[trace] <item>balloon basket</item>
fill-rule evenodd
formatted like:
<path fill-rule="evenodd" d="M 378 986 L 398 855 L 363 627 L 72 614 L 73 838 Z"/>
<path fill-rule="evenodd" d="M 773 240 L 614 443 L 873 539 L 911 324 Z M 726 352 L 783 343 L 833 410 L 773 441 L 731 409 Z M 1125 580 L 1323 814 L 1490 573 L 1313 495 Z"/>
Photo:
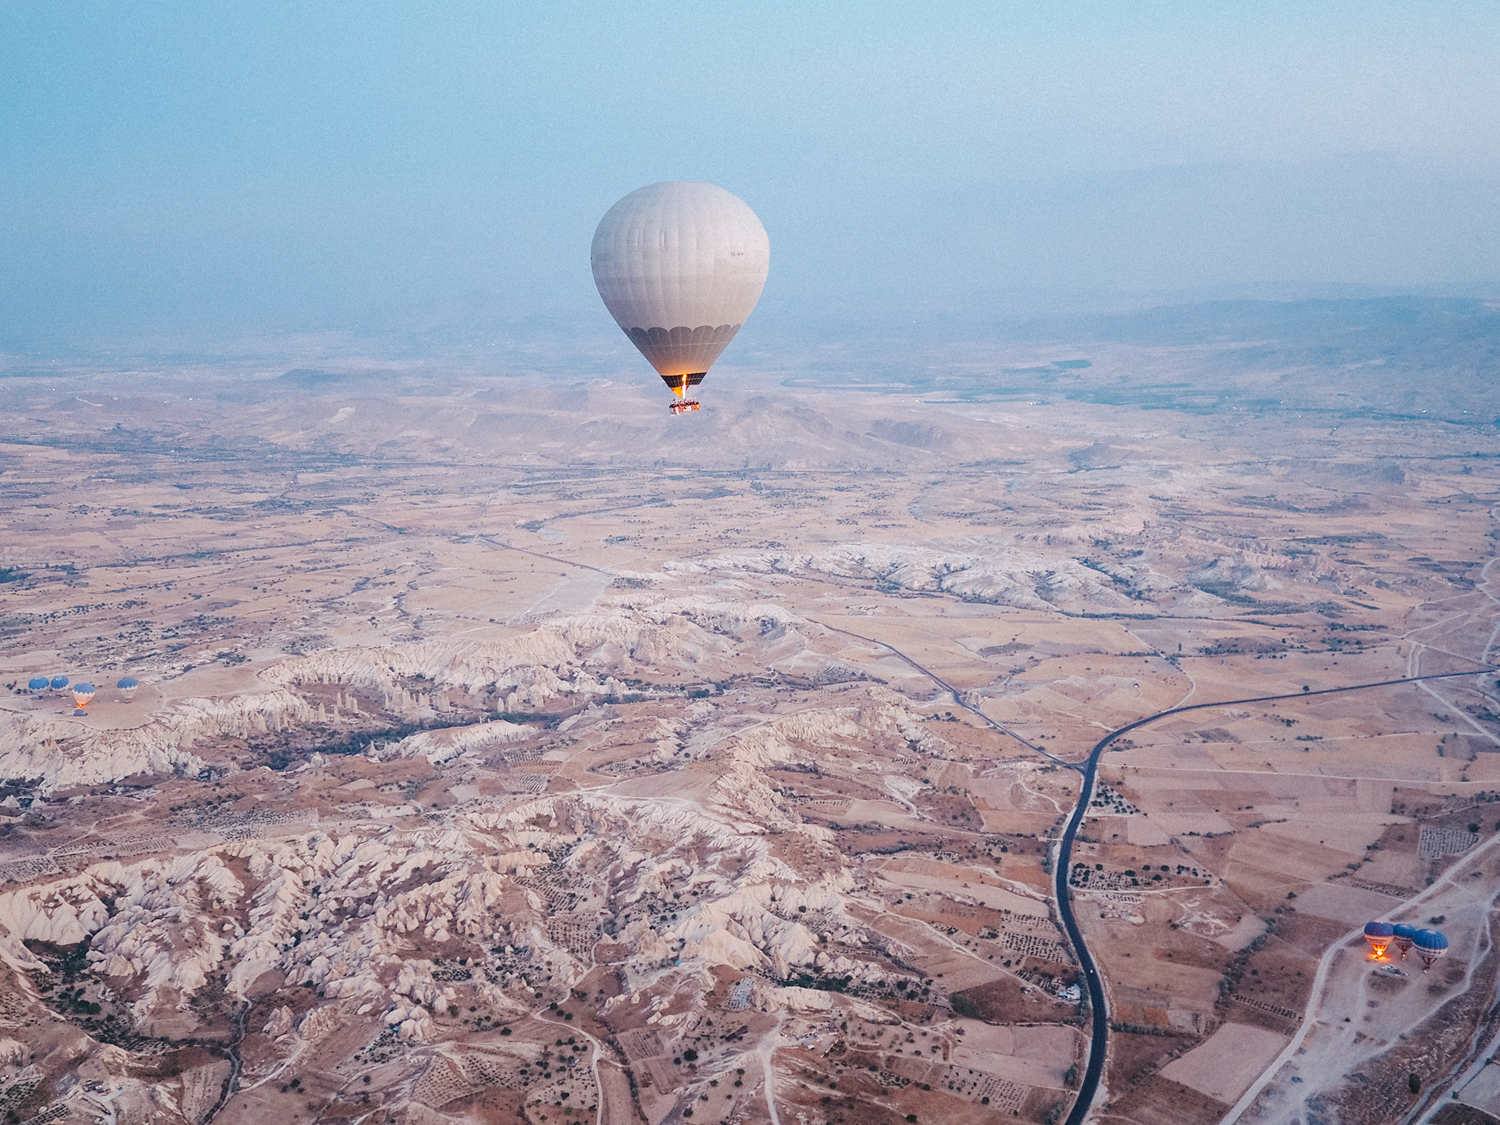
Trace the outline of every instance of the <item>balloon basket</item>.
<path fill-rule="evenodd" d="M 700 411 L 701 405 L 697 400 L 686 400 L 670 404 L 669 409 L 674 416 L 683 414 L 692 411 Z"/>

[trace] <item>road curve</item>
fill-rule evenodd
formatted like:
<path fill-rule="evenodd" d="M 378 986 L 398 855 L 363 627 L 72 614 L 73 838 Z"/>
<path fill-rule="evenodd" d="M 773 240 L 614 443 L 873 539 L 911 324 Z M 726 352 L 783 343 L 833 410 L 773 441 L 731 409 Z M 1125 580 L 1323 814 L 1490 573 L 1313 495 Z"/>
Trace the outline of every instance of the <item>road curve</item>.
<path fill-rule="evenodd" d="M 1110 732 L 1097 742 L 1084 762 L 1076 764 L 1083 776 L 1078 802 L 1060 838 L 1054 869 L 1054 886 L 1060 920 L 1077 954 L 1091 1009 L 1092 1029 L 1089 1058 L 1074 1104 L 1064 1125 L 1081 1125 L 1091 1108 L 1105 1066 L 1109 1025 L 1103 981 L 1080 932 L 1068 891 L 1072 843 L 1089 807 L 1097 766 L 1103 752 L 1117 737 L 1166 717 L 1198 710 L 1245 704 L 1307 698 L 1439 679 L 1463 677 L 1495 672 L 1495 668 L 1485 667 L 1467 671 L 1419 676 L 1318 690 L 1207 702 L 1175 707 L 1143 718 Z"/>

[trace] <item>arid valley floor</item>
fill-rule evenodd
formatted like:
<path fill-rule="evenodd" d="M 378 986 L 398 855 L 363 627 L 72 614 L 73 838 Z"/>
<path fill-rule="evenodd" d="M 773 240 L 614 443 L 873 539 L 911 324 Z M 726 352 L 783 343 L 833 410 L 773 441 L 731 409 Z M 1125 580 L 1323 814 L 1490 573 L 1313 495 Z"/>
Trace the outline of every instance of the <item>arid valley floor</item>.
<path fill-rule="evenodd" d="M 1358 404 L 1304 388 L 1295 361 L 1271 371 L 1256 405 L 1107 402 L 1063 394 L 1070 381 L 1193 380 L 1211 352 L 1101 343 L 1009 356 L 1043 391 L 1004 398 L 714 375 L 701 414 L 672 419 L 648 378 L 493 380 L 464 369 L 338 359 L 109 366 L 9 358 L 0 385 L 0 1113 L 10 1122 L 270 1122 L 876 1125 L 1061 1121 L 1088 1056 L 1088 1014 L 1050 886 L 1058 833 L 1080 794 L 1076 763 L 1109 731 L 1181 705 L 1223 703 L 1141 726 L 1108 748 L 1071 862 L 1074 908 L 1109 989 L 1109 1056 L 1093 1119 L 1113 1125 L 1401 1121 L 1418 1109 L 1448 1123 L 1500 1119 L 1495 919 L 1500 883 L 1500 699 L 1494 671 L 1500 447 L 1490 415 Z M 1432 969 L 1371 964 L 1358 931 L 1371 918 L 1442 923 L 1453 949 Z M 27 679 L 60 673 L 102 685 L 86 716 Z M 1474 674 L 1273 703 L 1241 701 L 1457 671 Z M 143 685 L 130 703 L 111 685 L 127 674 Z"/>

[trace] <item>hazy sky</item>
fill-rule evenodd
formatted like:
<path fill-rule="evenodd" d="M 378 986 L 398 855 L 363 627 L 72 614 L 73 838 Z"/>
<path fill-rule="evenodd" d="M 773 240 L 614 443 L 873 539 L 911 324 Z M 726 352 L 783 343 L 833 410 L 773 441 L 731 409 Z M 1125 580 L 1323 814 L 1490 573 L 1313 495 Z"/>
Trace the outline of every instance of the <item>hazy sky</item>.
<path fill-rule="evenodd" d="M 587 250 L 596 220 L 625 191 L 661 179 L 707 179 L 741 195 L 759 213 L 773 241 L 769 298 L 814 310 L 825 303 L 984 302 L 1010 290 L 1176 290 L 1285 282 L 1484 289 L 1500 276 L 1500 3 L 1466 3 L 1002 3 L 582 3 L 568 2 L 130 3 L 0 2 L 0 339 L 169 323 L 276 327 L 361 322 L 378 309 L 489 294 L 512 310 L 593 299 Z"/>

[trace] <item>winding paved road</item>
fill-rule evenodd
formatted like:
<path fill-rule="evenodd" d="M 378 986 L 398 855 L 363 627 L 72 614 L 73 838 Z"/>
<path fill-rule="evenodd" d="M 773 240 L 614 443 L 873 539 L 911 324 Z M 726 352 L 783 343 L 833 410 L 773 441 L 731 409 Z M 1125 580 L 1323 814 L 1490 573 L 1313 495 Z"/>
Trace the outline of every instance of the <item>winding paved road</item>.
<path fill-rule="evenodd" d="M 1054 869 L 1054 889 L 1060 920 L 1079 957 L 1081 973 L 1088 992 L 1092 1024 L 1090 1054 L 1077 1097 L 1064 1125 L 1082 1125 L 1093 1103 L 1107 1058 L 1108 1012 L 1103 982 L 1077 923 L 1068 891 L 1072 844 L 1090 805 L 1097 766 L 1103 751 L 1120 736 L 1164 718 L 1196 710 L 1292 699 L 1301 699 L 1450 678 L 1458 678 L 1496 672 L 1494 667 L 1482 667 L 1474 670 L 1414 676 L 1334 688 L 1180 705 L 1145 717 L 1114 730 L 1099 740 L 1083 762 L 1068 762 L 1035 745 L 964 701 L 959 691 L 935 673 L 889 643 L 818 621 L 822 627 L 886 649 L 953 695 L 954 702 L 995 729 L 1054 762 L 1079 771 L 1083 776 L 1079 798 L 1060 839 Z"/>
<path fill-rule="evenodd" d="M 1090 1110 L 1103 1072 L 1107 1054 L 1108 1016 L 1102 978 L 1079 929 L 1068 891 L 1071 851 L 1074 839 L 1089 807 L 1098 762 L 1104 750 L 1120 736 L 1166 717 L 1202 709 L 1323 696 L 1431 680 L 1472 676 L 1496 671 L 1488 667 L 1468 671 L 1426 675 L 1314 691 L 1241 698 L 1179 706 L 1145 717 L 1111 732 L 1097 742 L 1085 762 L 1070 764 L 1083 774 L 1079 800 L 1060 839 L 1054 871 L 1054 886 L 1060 919 L 1078 955 L 1083 978 L 1087 988 L 1092 1019 L 1092 1033 L 1088 1063 L 1074 1104 L 1064 1125 L 1081 1125 Z"/>

